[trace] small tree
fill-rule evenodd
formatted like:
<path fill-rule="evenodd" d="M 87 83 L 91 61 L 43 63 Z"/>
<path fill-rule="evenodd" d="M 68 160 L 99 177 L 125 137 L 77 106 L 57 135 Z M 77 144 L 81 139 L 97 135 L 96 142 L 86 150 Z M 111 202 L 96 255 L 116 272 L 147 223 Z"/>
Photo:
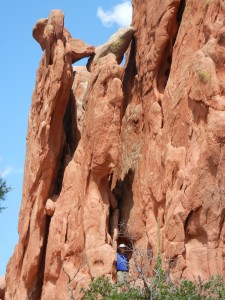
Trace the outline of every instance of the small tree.
<path fill-rule="evenodd" d="M 1 212 L 7 207 L 2 206 L 1 202 L 5 200 L 7 193 L 11 191 L 12 190 L 11 187 L 8 187 L 5 179 L 0 175 L 0 212 Z"/>
<path fill-rule="evenodd" d="M 208 281 L 205 282 L 199 278 L 199 282 L 183 279 L 176 284 L 171 281 L 169 274 L 169 266 L 171 261 L 163 263 L 160 250 L 160 233 L 159 222 L 158 225 L 158 251 L 153 265 L 151 262 L 153 259 L 151 251 L 137 247 L 135 241 L 138 237 L 133 235 L 132 232 L 125 223 L 120 223 L 120 232 L 119 236 L 125 239 L 129 242 L 128 248 L 132 253 L 133 265 L 131 270 L 134 274 L 129 282 L 116 283 L 114 284 L 105 276 L 93 279 L 88 288 L 86 289 L 82 289 L 83 295 L 82 300 L 93 300 L 97 299 L 106 300 L 169 300 L 220 300 L 225 299 L 225 279 L 221 276 L 213 277 Z M 164 271 L 163 264 L 168 264 L 168 271 Z M 152 265 L 153 269 L 152 272 L 149 272 L 149 267 L 146 265 Z M 137 280 L 142 283 L 139 286 Z"/>

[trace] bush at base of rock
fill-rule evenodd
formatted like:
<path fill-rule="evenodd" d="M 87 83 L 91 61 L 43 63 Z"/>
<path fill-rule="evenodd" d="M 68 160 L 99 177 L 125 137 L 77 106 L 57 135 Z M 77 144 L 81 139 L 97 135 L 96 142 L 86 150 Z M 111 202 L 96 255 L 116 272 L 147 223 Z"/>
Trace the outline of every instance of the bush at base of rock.
<path fill-rule="evenodd" d="M 93 300 L 97 299 L 108 300 L 145 300 L 149 299 L 154 300 L 220 300 L 225 299 L 225 279 L 218 275 L 216 278 L 212 277 L 209 281 L 205 283 L 201 282 L 197 283 L 189 280 L 183 280 L 177 285 L 174 284 L 165 277 L 163 277 L 161 281 L 157 278 L 152 278 L 151 283 L 152 283 L 149 289 L 134 287 L 133 284 L 115 284 L 111 283 L 109 279 L 105 276 L 93 279 L 88 288 L 88 289 L 80 291 L 85 294 L 83 295 L 82 300 Z"/>

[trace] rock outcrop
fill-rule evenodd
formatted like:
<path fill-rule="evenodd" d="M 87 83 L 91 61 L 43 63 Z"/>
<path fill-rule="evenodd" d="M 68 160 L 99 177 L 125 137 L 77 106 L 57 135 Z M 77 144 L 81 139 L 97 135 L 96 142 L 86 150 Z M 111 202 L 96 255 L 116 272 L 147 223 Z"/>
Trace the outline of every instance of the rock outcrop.
<path fill-rule="evenodd" d="M 114 280 L 116 253 L 120 220 L 129 227 L 130 234 L 135 236 L 135 245 L 156 255 L 158 250 L 159 226 L 162 256 L 165 261 L 172 260 L 171 275 L 174 280 L 182 277 L 207 279 L 211 275 L 221 274 L 225 277 L 225 181 L 223 176 L 225 169 L 225 89 L 224 49 L 225 45 L 224 1 L 197 1 L 181 0 L 141 1 L 133 0 L 133 17 L 132 26 L 121 30 L 106 43 L 95 49 L 81 41 L 73 38 L 63 26 L 63 15 L 61 11 L 52 11 L 48 19 L 39 20 L 33 30 L 33 35 L 44 51 L 38 71 L 29 120 L 23 194 L 19 220 L 19 241 L 7 268 L 5 299 L 70 299 L 71 292 L 79 296 L 80 288 L 86 286 L 92 278 L 105 274 Z M 72 63 L 86 56 L 91 56 L 87 67 L 72 67 Z M 126 63 L 124 67 L 119 65 L 126 50 Z"/>

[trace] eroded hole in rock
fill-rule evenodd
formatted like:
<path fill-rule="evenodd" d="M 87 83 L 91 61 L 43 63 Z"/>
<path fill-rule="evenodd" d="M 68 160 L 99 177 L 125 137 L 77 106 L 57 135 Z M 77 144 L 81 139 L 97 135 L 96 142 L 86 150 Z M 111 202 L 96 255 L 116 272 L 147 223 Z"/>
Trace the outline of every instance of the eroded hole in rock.
<path fill-rule="evenodd" d="M 168 31 L 169 39 L 165 45 L 163 53 L 161 57 L 161 61 L 157 69 L 157 73 L 156 77 L 157 87 L 158 91 L 163 94 L 169 78 L 172 61 L 173 49 L 174 43 L 175 45 L 177 35 L 182 18 L 183 13 L 185 9 L 186 1 L 187 0 L 181 0 L 180 3 L 178 10 L 176 19 L 172 20 L 170 26 L 168 26 Z"/>
<path fill-rule="evenodd" d="M 202 206 L 195 211 L 190 211 L 190 213 L 188 215 L 184 224 L 185 238 L 186 238 L 185 242 L 187 243 L 191 240 L 193 239 L 197 241 L 201 244 L 203 245 L 207 244 L 208 239 L 205 231 L 200 222 L 200 217 L 202 210 Z"/>
<path fill-rule="evenodd" d="M 99 259 L 99 260 L 94 261 L 94 265 L 95 267 L 100 268 L 104 267 L 104 262 L 103 261 Z"/>
<path fill-rule="evenodd" d="M 87 57 L 80 59 L 76 62 L 72 65 L 74 66 L 86 66 L 88 62 L 89 58 Z"/>

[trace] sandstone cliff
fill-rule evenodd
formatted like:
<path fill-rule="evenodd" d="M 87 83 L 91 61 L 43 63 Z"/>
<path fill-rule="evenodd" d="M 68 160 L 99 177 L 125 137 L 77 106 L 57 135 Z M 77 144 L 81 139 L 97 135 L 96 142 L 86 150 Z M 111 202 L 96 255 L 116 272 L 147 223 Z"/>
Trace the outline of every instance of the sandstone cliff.
<path fill-rule="evenodd" d="M 115 263 L 119 220 L 128 225 L 132 234 L 137 237 L 134 244 L 156 254 L 158 242 L 157 229 L 160 224 L 161 252 L 164 259 L 174 259 L 175 263 L 171 267 L 172 277 L 207 278 L 213 274 L 225 274 L 224 256 L 225 252 L 225 180 L 223 175 L 225 170 L 225 70 L 224 66 L 225 58 L 225 5 L 223 0 L 208 1 L 176 0 L 143 1 L 133 0 L 133 17 L 132 26 L 121 30 L 105 44 L 95 49 L 81 41 L 73 38 L 63 26 L 63 14 L 59 11 L 52 11 L 48 19 L 39 20 L 33 30 L 33 36 L 40 44 L 44 52 L 38 71 L 29 119 L 23 195 L 19 219 L 19 241 L 7 268 L 5 299 L 69 299 L 70 288 L 77 291 L 94 277 L 106 274 L 115 278 Z M 73 62 L 91 55 L 87 67 L 72 67 Z M 118 65 L 128 47 L 125 67 Z"/>

